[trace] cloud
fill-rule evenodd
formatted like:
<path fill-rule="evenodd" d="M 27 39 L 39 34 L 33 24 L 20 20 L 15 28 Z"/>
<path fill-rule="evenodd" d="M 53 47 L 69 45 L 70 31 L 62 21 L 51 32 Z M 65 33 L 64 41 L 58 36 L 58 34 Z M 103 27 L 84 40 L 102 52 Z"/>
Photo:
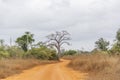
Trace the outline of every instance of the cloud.
<path fill-rule="evenodd" d="M 119 10 L 120 4 L 119 6 L 120 2 L 119 0 L 16 0 L 0 0 L 0 38 L 2 38 L 6 40 L 6 42 L 9 42 L 9 37 L 12 36 L 14 40 L 19 36 L 23 34 L 25 31 L 29 31 L 35 34 L 35 37 L 37 41 L 40 40 L 44 40 L 45 36 L 55 31 L 66 30 L 70 33 L 71 33 L 73 47 L 72 45 L 70 48 L 75 48 L 80 49 L 78 48 L 84 47 L 87 51 L 88 47 L 85 46 L 90 46 L 89 50 L 93 49 L 94 47 L 94 43 L 98 38 L 103 37 L 111 41 L 112 43 L 112 41 L 115 37 L 116 32 L 119 27 L 120 15 L 120 8 Z"/>

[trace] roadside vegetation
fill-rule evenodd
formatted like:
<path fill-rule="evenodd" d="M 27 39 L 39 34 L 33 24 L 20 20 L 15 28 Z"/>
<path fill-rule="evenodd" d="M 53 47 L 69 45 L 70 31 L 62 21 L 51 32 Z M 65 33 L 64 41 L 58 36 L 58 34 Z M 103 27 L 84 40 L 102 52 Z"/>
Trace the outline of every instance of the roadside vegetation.
<path fill-rule="evenodd" d="M 74 58 L 69 57 L 72 59 L 68 66 L 69 67 L 73 68 L 75 70 L 82 72 L 89 73 L 89 75 L 87 76 L 89 76 L 87 80 L 120 80 L 120 43 L 119 45 L 120 41 L 120 30 L 117 31 L 116 39 L 112 47 L 110 49 L 109 46 L 109 41 L 106 41 L 106 40 L 102 38 L 98 39 L 99 40 L 95 42 L 95 49 L 92 51 L 88 53 L 80 53 L 76 56 L 72 57 Z"/>
<path fill-rule="evenodd" d="M 68 36 L 70 35 L 67 31 L 57 32 L 54 33 L 47 36 L 47 41 L 43 42 L 41 41 L 37 43 L 35 43 L 34 34 L 29 33 L 31 32 L 26 32 L 21 36 L 16 39 L 16 44 L 14 45 L 5 45 L 4 40 L 1 39 L 0 42 L 0 79 L 3 78 L 10 76 L 10 75 L 18 73 L 25 69 L 27 69 L 37 65 L 47 64 L 55 62 L 60 60 L 60 56 L 61 57 L 64 59 L 72 60 L 71 61 L 68 65 L 68 67 L 73 68 L 73 69 L 78 71 L 88 73 L 89 75 L 87 76 L 89 76 L 87 80 L 119 80 L 120 78 L 120 29 L 119 29 L 116 34 L 116 40 L 114 40 L 114 44 L 110 47 L 110 42 L 106 40 L 103 38 L 99 38 L 95 43 L 95 47 L 92 51 L 88 52 L 89 51 L 70 50 L 64 50 L 62 51 L 61 49 L 64 43 L 65 44 L 70 45 L 70 43 L 68 42 L 71 38 Z"/>
<path fill-rule="evenodd" d="M 69 63 L 68 67 L 70 67 L 74 69 L 75 70 L 86 73 L 89 73 L 88 77 L 89 76 L 87 80 L 119 80 L 120 78 L 120 56 L 117 56 L 113 55 L 115 56 L 111 56 L 104 54 L 99 53 L 97 54 L 82 54 L 76 57 Z"/>
<path fill-rule="evenodd" d="M 24 70 L 27 69 L 31 68 L 38 65 L 42 65 L 49 64 L 57 62 L 55 61 L 42 60 L 34 59 L 4 59 L 0 60 L 0 79 L 3 79 L 9 76 L 20 73 Z"/>
<path fill-rule="evenodd" d="M 22 35 L 16 39 L 15 44 L 16 45 L 12 45 L 11 41 L 10 44 L 11 45 L 6 45 L 4 40 L 2 39 L 0 39 L 0 79 L 5 78 L 11 75 L 22 72 L 22 70 L 23 70 L 33 67 L 37 65 L 47 64 L 51 63 L 58 62 L 61 52 L 60 50 L 62 45 L 65 43 L 68 44 L 67 41 L 67 40 L 71 39 L 67 36 L 70 34 L 66 31 L 61 31 L 63 32 L 57 32 L 46 37 L 47 39 L 47 41 L 41 42 L 43 41 L 38 41 L 40 42 L 36 43 L 34 38 L 34 34 L 30 33 L 31 32 L 26 32 Z"/>

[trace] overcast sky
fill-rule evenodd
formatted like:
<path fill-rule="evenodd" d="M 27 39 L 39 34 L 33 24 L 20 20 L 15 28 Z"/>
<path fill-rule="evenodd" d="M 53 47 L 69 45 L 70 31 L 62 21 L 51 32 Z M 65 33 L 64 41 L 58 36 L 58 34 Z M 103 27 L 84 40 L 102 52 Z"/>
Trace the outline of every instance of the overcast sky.
<path fill-rule="evenodd" d="M 31 33 L 35 34 L 35 37 L 36 41 L 43 41 L 46 39 L 45 36 L 53 32 L 57 31 L 66 30 L 71 34 L 72 40 L 70 41 L 72 45 L 67 47 L 67 48 L 72 49 L 79 49 L 83 48 L 86 50 L 90 50 L 94 48 L 94 43 L 98 38 L 102 37 L 112 42 L 115 38 L 116 32 L 120 27 L 120 0 L 0 0 L 0 39 L 4 39 L 8 44 L 9 42 L 10 36 L 14 42 L 16 38 L 21 35 L 26 31 L 30 31 Z"/>

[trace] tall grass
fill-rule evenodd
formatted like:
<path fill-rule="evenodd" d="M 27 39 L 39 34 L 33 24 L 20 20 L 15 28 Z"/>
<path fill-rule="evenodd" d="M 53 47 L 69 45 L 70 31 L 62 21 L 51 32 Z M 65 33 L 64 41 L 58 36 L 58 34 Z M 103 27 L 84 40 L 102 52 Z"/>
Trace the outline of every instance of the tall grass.
<path fill-rule="evenodd" d="M 17 46 L 10 46 L 12 47 L 7 46 L 3 46 L 1 47 L 0 45 L 0 79 L 3 78 L 10 76 L 10 75 L 18 73 L 25 69 L 27 69 L 40 64 L 44 64 L 56 62 L 55 59 L 56 61 L 56 51 L 52 49 L 48 48 L 44 46 L 41 46 L 37 48 L 33 48 L 30 50 L 26 52 L 25 52 L 20 48 Z M 47 60 L 52 60 L 50 61 Z M 53 60 L 55 61 L 52 61 Z"/>
<path fill-rule="evenodd" d="M 72 69 L 78 70 L 84 72 L 86 72 L 90 74 L 88 80 L 120 80 L 120 56 L 112 56 L 105 54 L 100 55 L 102 54 L 88 54 L 86 55 L 80 55 L 72 60 L 69 64 L 68 66 L 74 68 Z"/>
<path fill-rule="evenodd" d="M 0 61 L 0 79 L 5 78 L 11 75 L 18 73 L 20 73 L 22 70 L 30 68 L 35 66 L 38 65 L 52 63 L 55 61 L 43 61 L 36 59 L 3 59 L 1 60 Z"/>

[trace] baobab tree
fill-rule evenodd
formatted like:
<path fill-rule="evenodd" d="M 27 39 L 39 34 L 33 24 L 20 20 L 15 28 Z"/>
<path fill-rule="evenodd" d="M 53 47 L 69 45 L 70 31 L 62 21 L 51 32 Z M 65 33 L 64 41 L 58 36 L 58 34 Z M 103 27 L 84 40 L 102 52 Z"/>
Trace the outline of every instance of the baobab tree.
<path fill-rule="evenodd" d="M 65 44 L 69 45 L 71 44 L 67 41 L 71 39 L 69 35 L 71 35 L 66 31 L 60 31 L 62 32 L 57 31 L 56 33 L 51 34 L 47 36 L 48 40 L 47 42 L 48 46 L 50 46 L 55 47 L 58 53 L 57 55 L 58 59 L 58 61 L 61 53 L 61 48 L 63 44 Z"/>

